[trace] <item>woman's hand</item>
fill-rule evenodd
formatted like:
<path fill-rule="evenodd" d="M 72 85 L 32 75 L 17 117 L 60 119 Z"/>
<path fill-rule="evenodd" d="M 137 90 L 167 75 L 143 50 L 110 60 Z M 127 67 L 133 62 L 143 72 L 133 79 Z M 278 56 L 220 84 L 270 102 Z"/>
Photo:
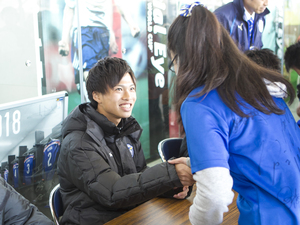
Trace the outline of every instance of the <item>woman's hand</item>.
<path fill-rule="evenodd" d="M 184 186 L 183 189 L 183 191 L 174 195 L 173 197 L 177 199 L 183 199 L 187 196 L 189 189 L 189 187 L 188 186 Z"/>

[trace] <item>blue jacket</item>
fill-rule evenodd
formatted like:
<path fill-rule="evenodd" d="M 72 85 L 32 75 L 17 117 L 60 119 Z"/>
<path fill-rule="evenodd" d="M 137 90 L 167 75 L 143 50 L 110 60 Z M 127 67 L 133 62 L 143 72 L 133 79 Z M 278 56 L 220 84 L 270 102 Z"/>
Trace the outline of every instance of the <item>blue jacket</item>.
<path fill-rule="evenodd" d="M 249 44 L 248 37 L 248 26 L 247 21 L 245 21 L 243 17 L 244 15 L 244 7 L 243 0 L 233 0 L 233 1 L 216 9 L 214 13 L 220 22 L 230 34 L 232 38 L 237 44 L 238 48 L 243 52 L 251 48 L 257 48 L 261 49 L 263 45 L 262 40 L 262 34 L 265 24 L 265 20 L 264 16 L 270 13 L 267 7 L 264 12 L 260 14 L 255 14 L 253 33 L 251 44 Z"/>

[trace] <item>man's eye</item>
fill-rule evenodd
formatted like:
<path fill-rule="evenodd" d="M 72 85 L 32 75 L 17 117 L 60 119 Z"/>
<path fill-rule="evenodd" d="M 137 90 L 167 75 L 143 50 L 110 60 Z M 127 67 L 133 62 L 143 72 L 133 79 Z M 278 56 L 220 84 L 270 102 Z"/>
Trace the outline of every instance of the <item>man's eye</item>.
<path fill-rule="evenodd" d="M 117 88 L 114 90 L 118 91 L 122 91 L 122 89 L 121 88 Z"/>

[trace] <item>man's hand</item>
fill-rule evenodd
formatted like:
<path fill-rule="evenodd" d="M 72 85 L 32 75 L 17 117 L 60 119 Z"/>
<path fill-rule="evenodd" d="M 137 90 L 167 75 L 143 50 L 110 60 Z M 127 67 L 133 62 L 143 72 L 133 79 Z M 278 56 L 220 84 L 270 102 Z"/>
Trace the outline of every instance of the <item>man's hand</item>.
<path fill-rule="evenodd" d="M 181 158 L 171 159 L 173 160 L 168 160 L 168 163 L 172 164 L 176 164 L 181 163 L 186 165 L 189 166 L 188 164 L 189 158 L 190 157 L 179 157 Z"/>
<path fill-rule="evenodd" d="M 193 175 L 192 175 L 190 167 L 189 168 L 186 164 L 186 157 L 182 157 L 177 159 L 172 160 L 168 160 L 168 163 L 173 164 L 175 164 L 175 168 L 178 176 L 183 186 L 190 186 L 194 184 L 195 182 L 193 179 Z"/>
<path fill-rule="evenodd" d="M 189 187 L 188 186 L 184 186 L 183 189 L 183 191 L 179 193 L 174 195 L 173 197 L 177 199 L 183 199 L 187 196 L 189 189 Z"/>

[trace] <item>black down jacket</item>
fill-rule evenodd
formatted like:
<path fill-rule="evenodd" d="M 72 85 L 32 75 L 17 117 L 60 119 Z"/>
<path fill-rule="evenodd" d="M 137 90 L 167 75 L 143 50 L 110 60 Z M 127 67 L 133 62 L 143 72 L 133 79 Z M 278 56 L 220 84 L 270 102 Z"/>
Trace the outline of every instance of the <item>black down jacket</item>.
<path fill-rule="evenodd" d="M 55 225 L 51 220 L 38 210 L 38 208 L 32 204 L 25 198 L 21 195 L 12 187 L 0 176 L 0 224 L 3 225 Z"/>
<path fill-rule="evenodd" d="M 62 197 L 65 211 L 60 224 L 78 224 L 83 225 L 102 224 L 118 216 L 139 204 L 159 195 L 176 187 L 183 187 L 177 175 L 174 165 L 163 163 L 157 165 L 150 168 L 146 167 L 144 155 L 139 140 L 142 130 L 136 120 L 132 117 L 122 119 L 118 127 L 111 122 L 103 115 L 97 112 L 93 107 L 88 104 L 82 104 L 73 110 L 63 123 L 62 130 L 63 137 L 61 150 L 58 162 L 58 173 L 60 181 Z"/>

